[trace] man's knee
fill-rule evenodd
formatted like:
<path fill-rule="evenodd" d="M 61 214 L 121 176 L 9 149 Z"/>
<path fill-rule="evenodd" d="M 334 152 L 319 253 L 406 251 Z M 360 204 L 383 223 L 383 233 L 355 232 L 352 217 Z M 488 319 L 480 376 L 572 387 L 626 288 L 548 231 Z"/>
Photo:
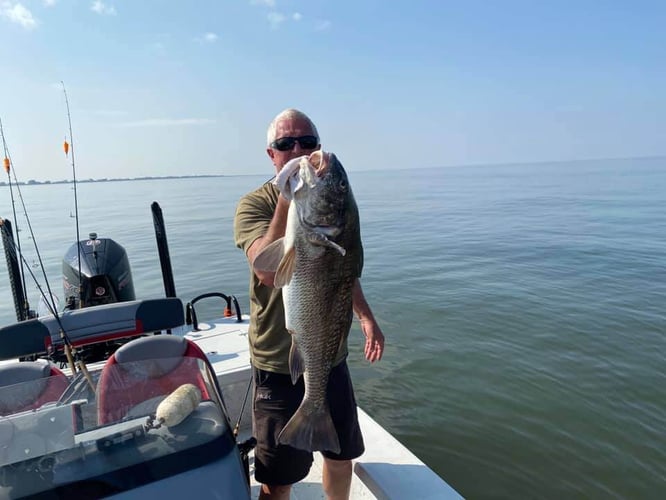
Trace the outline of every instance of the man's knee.
<path fill-rule="evenodd" d="M 287 500 L 290 498 L 291 485 L 273 485 L 261 484 L 261 492 L 259 498 L 262 500 L 266 499 Z"/>
<path fill-rule="evenodd" d="M 336 475 L 341 474 L 350 475 L 352 471 L 352 460 L 336 460 L 332 459 L 324 458 L 325 465 L 331 473 Z"/>
<path fill-rule="evenodd" d="M 351 460 L 335 460 L 324 458 L 323 484 L 323 488 L 328 500 L 348 500 L 349 496 L 352 477 L 352 464 Z"/>

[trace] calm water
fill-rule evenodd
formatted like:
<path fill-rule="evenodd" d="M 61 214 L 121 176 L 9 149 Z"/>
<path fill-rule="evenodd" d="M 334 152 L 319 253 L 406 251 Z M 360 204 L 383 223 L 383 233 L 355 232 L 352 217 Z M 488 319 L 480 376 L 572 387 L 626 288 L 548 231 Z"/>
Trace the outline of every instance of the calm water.
<path fill-rule="evenodd" d="M 362 284 L 388 339 L 384 361 L 372 367 L 363 361 L 360 331 L 352 332 L 351 361 L 359 404 L 459 491 L 470 498 L 665 498 L 666 490 L 666 159 L 655 159 L 349 173 L 361 212 L 366 261 Z M 93 231 L 121 242 L 130 256 L 137 295 L 144 298 L 162 295 L 162 284 L 149 204 L 159 200 L 164 213 L 178 293 L 186 300 L 201 292 L 214 290 L 235 294 L 247 310 L 247 264 L 232 242 L 232 216 L 238 197 L 266 179 L 247 177 L 80 184 L 78 190 L 82 237 Z M 72 186 L 23 186 L 23 195 L 51 284 L 61 294 L 60 260 L 75 238 Z M 4 266 L 0 266 L 0 325 L 14 321 L 13 305 Z M 8 187 L 0 187 L 0 216 L 12 218 Z M 23 218 L 22 245 L 31 264 L 35 259 Z M 36 304 L 36 286 L 27 287 Z"/>

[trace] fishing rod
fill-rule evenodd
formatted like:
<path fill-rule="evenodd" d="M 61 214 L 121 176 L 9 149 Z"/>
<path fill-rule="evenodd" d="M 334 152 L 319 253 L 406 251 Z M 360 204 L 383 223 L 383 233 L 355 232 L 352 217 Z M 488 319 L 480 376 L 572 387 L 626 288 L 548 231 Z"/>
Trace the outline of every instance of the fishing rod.
<path fill-rule="evenodd" d="M 93 391 L 95 390 L 95 386 L 91 376 L 78 352 L 71 342 L 63 324 L 54 301 L 47 281 L 47 286 L 52 302 L 49 301 L 45 292 L 27 262 L 23 254 L 19 253 L 17 255 L 26 266 L 42 297 L 47 308 L 58 324 L 60 337 L 64 344 L 64 350 L 67 361 L 73 376 L 77 373 L 77 366 L 78 364 L 79 370 L 83 374 Z M 17 250 L 16 246 L 10 246 L 10 251 L 16 254 Z"/>
<path fill-rule="evenodd" d="M 71 149 L 71 161 L 73 181 L 75 212 L 76 240 L 78 268 L 78 308 L 82 308 L 83 298 L 83 294 L 81 264 L 81 252 L 78 205 L 76 171 L 71 116 L 68 98 L 64 82 L 65 81 L 61 81 L 66 107 L 68 121 L 69 137 L 69 143 L 66 137 L 63 143 L 64 151 L 67 157 Z M 78 355 L 78 351 L 74 347 L 69 340 L 63 328 L 60 329 L 61 337 L 65 343 L 64 349 L 68 359 L 76 357 L 78 366 L 80 370 L 84 375 L 93 391 L 95 390 L 95 386 L 85 364 L 82 357 Z M 73 375 L 77 372 L 73 369 Z M 59 325 L 63 325 L 58 321 Z"/>
<path fill-rule="evenodd" d="M 76 174 L 74 148 L 70 108 L 64 81 L 61 81 L 65 101 L 68 120 L 69 134 L 69 143 L 66 136 L 63 145 L 66 157 L 71 149 L 71 161 L 73 180 L 74 199 L 75 209 L 76 242 L 77 250 L 78 272 L 79 283 L 78 290 L 79 299 L 77 307 L 81 307 L 83 300 L 83 296 L 81 276 L 81 255 L 80 240 L 79 219 Z"/>
<path fill-rule="evenodd" d="M 21 259 L 22 268 L 27 269 L 36 285 L 47 308 L 56 320 L 59 328 L 60 337 L 64 344 L 64 350 L 67 361 L 73 376 L 77 374 L 77 364 L 91 387 L 95 391 L 95 386 L 84 362 L 72 344 L 58 313 L 56 300 L 51 288 L 37 243 L 24 200 L 16 174 L 15 169 L 10 169 L 13 175 L 19 198 L 34 247 L 43 276 L 48 294 L 44 291 L 37 278 L 31 269 L 21 249 L 13 239 L 6 238 L 4 241 L 10 241 L 9 250 L 9 255 L 15 259 L 17 256 Z M 4 135 L 4 130 L 0 129 L 6 154 L 5 167 L 7 171 L 7 163 L 10 167 L 14 164 L 11 160 Z M 25 294 L 27 294 L 27 290 L 24 285 Z M 25 281 L 25 272 L 22 277 Z M 14 211 L 14 217 L 16 220 L 16 214 Z"/>
<path fill-rule="evenodd" d="M 54 295 L 53 295 L 37 243 L 24 200 L 16 174 L 15 169 L 10 168 L 13 164 L 7 147 L 3 129 L 0 128 L 5 152 L 5 156 L 8 161 L 4 162 L 8 175 L 10 171 L 13 173 L 18 195 L 29 232 L 33 241 L 34 247 L 44 279 L 48 294 L 44 291 L 35 275 L 32 271 L 21 249 L 13 239 L 6 238 L 6 241 L 10 241 L 9 250 L 9 255 L 15 259 L 20 259 L 23 272 L 23 278 L 25 281 L 25 274 L 24 270 L 27 269 L 36 285 L 49 311 L 55 318 L 59 326 L 61 338 L 65 345 L 65 352 L 72 374 L 76 374 L 76 367 L 74 363 L 74 358 L 72 353 L 73 347 L 58 314 Z M 16 213 L 14 210 L 14 217 L 16 220 Z M 14 204 L 13 194 L 12 194 L 12 200 Z"/>
<path fill-rule="evenodd" d="M 20 262 L 20 268 L 16 269 L 18 273 L 18 286 L 14 282 L 14 294 L 17 317 L 17 321 L 22 321 L 31 317 L 27 295 L 27 291 L 25 279 L 25 274 L 23 266 L 23 262 Z M 21 247 L 20 245 L 19 228 L 17 221 L 15 201 L 12 182 L 10 173 L 12 162 L 8 149 L 1 118 L 0 120 L 0 133 L 3 144 L 4 154 L 3 165 L 8 177 L 8 182 L 12 206 L 13 218 L 16 225 L 16 243 L 20 252 Z"/>
<path fill-rule="evenodd" d="M 48 305 L 49 299 L 51 302 L 54 310 L 57 308 L 54 296 L 51 290 L 42 259 L 27 211 L 20 187 L 20 184 L 17 179 L 15 169 L 10 167 L 14 165 L 8 150 L 5 139 L 4 131 L 2 131 L 3 144 L 6 151 L 6 157 L 9 161 L 4 164 L 10 163 L 8 174 L 10 170 L 14 177 L 14 184 L 16 188 L 26 222 L 34 247 L 39 264 L 43 274 L 44 279 L 49 295 L 48 297 L 44 296 L 44 300 Z M 23 256 L 23 255 L 19 246 L 18 251 L 22 259 L 22 268 L 24 263 L 29 270 L 29 265 Z M 16 215 L 14 211 L 14 217 L 16 222 Z M 18 228 L 17 230 L 17 242 L 18 240 Z"/>

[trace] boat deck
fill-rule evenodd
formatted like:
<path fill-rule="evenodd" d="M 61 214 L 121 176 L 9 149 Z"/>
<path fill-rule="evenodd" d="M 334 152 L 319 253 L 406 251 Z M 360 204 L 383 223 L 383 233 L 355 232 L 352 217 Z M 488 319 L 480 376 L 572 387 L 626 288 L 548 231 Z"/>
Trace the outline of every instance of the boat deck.
<path fill-rule="evenodd" d="M 354 462 L 351 499 L 404 499 L 408 498 L 429 499 L 458 499 L 462 498 L 455 490 L 361 409 L 359 407 L 359 419 L 366 446 L 366 452 Z M 251 378 L 247 333 L 247 320 L 242 323 L 226 318 L 212 323 L 200 323 L 198 332 L 190 332 L 185 335 L 196 342 L 206 353 L 212 364 L 222 388 L 231 419 L 237 419 Z M 315 452 L 315 460 L 309 474 L 305 479 L 294 486 L 291 497 L 298 500 L 324 499 L 321 483 L 323 460 L 321 454 Z M 251 397 L 248 402 L 242 416 L 240 438 L 251 434 Z M 252 477 L 252 498 L 258 498 L 259 486 Z M 251 475 L 253 475 L 251 456 Z"/>

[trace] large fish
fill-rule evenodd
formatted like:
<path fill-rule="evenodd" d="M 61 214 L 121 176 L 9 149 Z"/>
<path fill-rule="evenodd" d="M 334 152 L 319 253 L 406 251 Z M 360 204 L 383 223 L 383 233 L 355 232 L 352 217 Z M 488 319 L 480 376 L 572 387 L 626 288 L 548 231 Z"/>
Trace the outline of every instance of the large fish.
<path fill-rule="evenodd" d="M 301 374 L 304 376 L 305 392 L 301 405 L 279 434 L 277 442 L 308 451 L 325 450 L 340 453 L 339 441 L 330 413 L 326 395 L 329 374 L 337 354 L 349 331 L 352 319 L 352 288 L 357 275 L 359 262 L 346 252 L 360 246 L 360 235 L 358 211 L 344 168 L 333 153 L 318 152 L 292 160 L 286 164 L 276 178 L 276 182 L 283 196 L 291 200 L 285 236 L 266 247 L 253 262 L 254 268 L 276 272 L 274 286 L 282 289 L 286 327 L 292 339 L 289 361 L 292 382 L 296 383 Z"/>

